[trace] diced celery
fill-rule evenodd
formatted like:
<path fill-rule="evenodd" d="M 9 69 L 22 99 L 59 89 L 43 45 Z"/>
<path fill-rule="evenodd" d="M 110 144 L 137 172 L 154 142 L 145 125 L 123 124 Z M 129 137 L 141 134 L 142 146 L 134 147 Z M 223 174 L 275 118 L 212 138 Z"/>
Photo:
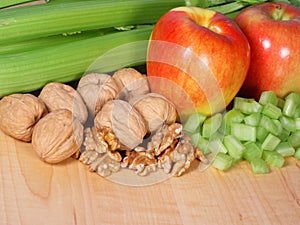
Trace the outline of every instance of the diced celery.
<path fill-rule="evenodd" d="M 295 149 L 287 142 L 282 142 L 280 143 L 279 143 L 275 150 L 284 157 L 291 156 L 293 156 L 295 153 Z"/>
<path fill-rule="evenodd" d="M 263 151 L 256 143 L 252 142 L 248 142 L 244 144 L 245 148 L 245 149 L 243 153 L 243 158 L 247 160 L 249 162 L 256 158 L 261 158 L 262 156 Z"/>
<path fill-rule="evenodd" d="M 270 172 L 269 169 L 269 168 L 264 160 L 260 158 L 255 158 L 251 160 L 250 163 L 253 173 L 258 174 L 266 174 Z"/>
<path fill-rule="evenodd" d="M 296 130 L 300 130 L 300 118 L 295 118 L 295 126 Z"/>
<path fill-rule="evenodd" d="M 233 158 L 230 156 L 224 153 L 220 152 L 216 155 L 216 156 L 212 164 L 212 166 L 220 170 L 226 171 L 227 170 L 232 166 L 233 162 Z"/>
<path fill-rule="evenodd" d="M 225 121 L 228 124 L 232 124 L 230 123 L 235 122 L 239 123 L 243 121 L 244 117 L 245 117 L 241 111 L 233 108 L 234 109 L 232 109 L 225 113 L 224 117 Z"/>
<path fill-rule="evenodd" d="M 227 150 L 229 155 L 236 160 L 237 159 L 241 159 L 243 155 L 244 149 L 245 151 L 245 146 L 237 139 L 233 136 L 232 135 L 228 135 L 224 137 L 223 143 Z"/>
<path fill-rule="evenodd" d="M 261 112 L 262 108 L 262 105 L 261 105 L 256 101 L 254 99 L 250 99 L 239 97 L 235 97 L 234 100 L 233 107 L 238 110 L 246 114 L 249 114 L 257 112 Z"/>
<path fill-rule="evenodd" d="M 265 91 L 263 92 L 262 92 L 260 97 L 259 102 L 261 105 L 265 105 L 269 103 L 275 105 L 276 107 L 278 103 L 278 99 L 276 95 L 273 91 Z"/>
<path fill-rule="evenodd" d="M 198 148 L 205 154 L 207 154 L 211 152 L 208 149 L 208 145 L 209 141 L 203 137 L 202 137 L 200 133 L 196 133 L 192 135 L 191 140 L 194 145 Z"/>
<path fill-rule="evenodd" d="M 255 142 L 256 140 L 256 128 L 252 126 L 244 124 L 238 123 L 232 123 L 231 126 L 231 135 L 232 135 L 238 139 L 238 140 L 243 141 L 251 141 Z"/>
<path fill-rule="evenodd" d="M 300 147 L 296 149 L 295 152 L 294 157 L 299 160 L 300 160 Z"/>
<path fill-rule="evenodd" d="M 245 124 L 253 126 L 258 126 L 261 118 L 261 114 L 259 113 L 253 113 L 249 115 L 244 118 L 244 120 Z"/>
<path fill-rule="evenodd" d="M 223 144 L 221 140 L 219 139 L 213 139 L 215 140 L 210 140 L 208 143 L 208 150 L 215 155 L 216 155 L 220 152 L 227 153 L 228 150 L 226 148 Z"/>
<path fill-rule="evenodd" d="M 283 112 L 284 115 L 291 117 L 293 117 L 296 111 L 299 104 L 299 95 L 295 93 L 290 93 L 285 99 L 285 101 L 282 112 Z"/>
<path fill-rule="evenodd" d="M 291 132 L 297 131 L 296 130 L 296 123 L 295 119 L 290 117 L 285 116 L 281 116 L 283 117 L 279 117 L 281 118 L 279 119 L 281 123 L 283 128 Z"/>
<path fill-rule="evenodd" d="M 199 113 L 195 113 L 195 114 L 190 115 L 186 122 L 185 121 L 184 127 L 184 131 L 188 132 L 189 133 L 193 133 L 197 131 L 200 127 L 206 118 L 207 117 L 203 114 Z"/>
<path fill-rule="evenodd" d="M 270 132 L 263 127 L 259 126 L 257 127 L 256 128 L 256 137 L 258 141 L 263 142 L 269 133 Z"/>
<path fill-rule="evenodd" d="M 300 118 L 300 104 L 299 104 L 295 111 L 295 112 L 293 117 L 296 118 Z"/>
<path fill-rule="evenodd" d="M 262 113 L 263 114 L 267 116 L 272 119 L 278 119 L 281 115 L 282 113 L 280 108 L 270 103 L 267 103 L 267 104 L 263 106 Z"/>
<path fill-rule="evenodd" d="M 217 113 L 210 117 L 205 120 L 202 127 L 202 136 L 206 138 L 210 138 L 220 127 L 222 122 L 222 115 L 221 113 Z"/>
<path fill-rule="evenodd" d="M 275 135 L 279 135 L 279 131 L 277 126 L 273 121 L 272 119 L 264 115 L 262 115 L 261 118 L 259 126 L 263 127 L 264 128 L 271 133 Z"/>
<path fill-rule="evenodd" d="M 288 140 L 289 144 L 295 148 L 300 147 L 300 130 L 296 130 L 298 131 L 291 133 L 290 137 L 289 135 L 287 142 Z"/>
<path fill-rule="evenodd" d="M 262 149 L 265 150 L 273 151 L 281 141 L 279 138 L 270 133 L 266 138 L 262 144 Z"/>
<path fill-rule="evenodd" d="M 263 151 L 263 156 L 262 156 L 264 160 L 272 166 L 279 168 L 283 167 L 285 160 L 283 156 L 281 155 L 276 151 Z"/>
<path fill-rule="evenodd" d="M 277 105 L 280 109 L 284 109 L 283 108 L 285 101 L 284 99 L 280 98 L 278 98 L 278 102 Z"/>
<path fill-rule="evenodd" d="M 280 134 L 279 136 L 278 134 L 278 138 L 283 142 L 287 141 L 288 137 L 289 137 L 291 132 L 283 128 L 281 133 Z"/>
<path fill-rule="evenodd" d="M 276 132 L 277 131 L 275 135 L 278 136 L 280 135 L 283 129 L 282 125 L 280 121 L 275 119 L 272 119 L 272 121 L 276 128 Z"/>

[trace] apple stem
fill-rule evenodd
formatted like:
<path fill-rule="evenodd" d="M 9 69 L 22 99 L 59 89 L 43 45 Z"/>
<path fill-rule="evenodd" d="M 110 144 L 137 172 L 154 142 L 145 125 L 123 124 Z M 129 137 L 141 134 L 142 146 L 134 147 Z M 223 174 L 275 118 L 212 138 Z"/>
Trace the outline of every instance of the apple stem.
<path fill-rule="evenodd" d="M 289 17 L 284 14 L 286 13 L 284 13 L 282 8 L 281 5 L 276 5 L 275 9 L 272 15 L 272 19 L 280 21 L 278 20 L 289 20 Z"/>

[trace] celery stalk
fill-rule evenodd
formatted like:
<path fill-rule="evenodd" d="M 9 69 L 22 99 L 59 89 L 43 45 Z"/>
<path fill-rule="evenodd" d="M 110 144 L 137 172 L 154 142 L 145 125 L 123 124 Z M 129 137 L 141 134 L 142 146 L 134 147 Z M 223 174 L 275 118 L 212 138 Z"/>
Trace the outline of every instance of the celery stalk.
<path fill-rule="evenodd" d="M 250 163 L 253 173 L 258 174 L 266 174 L 270 172 L 268 167 L 265 161 L 260 158 L 254 158 L 254 159 L 250 161 Z"/>
<path fill-rule="evenodd" d="M 1 0 L 0 3 L 0 8 L 3 8 L 16 5 L 23 3 L 30 2 L 34 1 L 35 0 Z"/>
<path fill-rule="evenodd" d="M 7 43 L 11 43 L 52 35 L 71 32 L 74 32 L 111 27 L 154 23 L 167 11 L 175 7 L 185 5 L 184 0 L 162 0 L 158 1 L 152 0 L 113 0 L 107 1 L 90 0 L 86 1 L 78 1 L 53 4 L 43 4 L 14 8 L 0 12 L 0 44 Z"/>
<path fill-rule="evenodd" d="M 144 64 L 146 59 L 147 45 L 153 26 L 128 31 L 124 31 L 93 38 L 41 49 L 25 52 L 21 54 L 11 55 L 0 55 L 0 97 L 9 94 L 17 92 L 26 92 L 36 90 L 41 88 L 47 83 L 52 81 L 63 82 L 68 82 L 78 79 L 86 72 L 90 65 L 93 65 L 94 69 L 100 72 L 109 72 L 127 66 L 138 64 Z M 97 58 L 104 55 L 108 58 L 101 58 L 95 63 Z"/>

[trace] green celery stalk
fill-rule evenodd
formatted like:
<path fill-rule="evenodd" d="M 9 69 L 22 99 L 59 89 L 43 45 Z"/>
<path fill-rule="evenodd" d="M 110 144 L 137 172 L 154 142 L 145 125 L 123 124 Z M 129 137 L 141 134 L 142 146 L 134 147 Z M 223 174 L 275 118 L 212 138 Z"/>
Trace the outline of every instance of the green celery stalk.
<path fill-rule="evenodd" d="M 80 78 L 87 70 L 92 71 L 109 72 L 123 67 L 137 64 L 144 64 L 146 59 L 147 45 L 153 26 L 150 26 L 142 28 L 128 31 L 124 31 L 83 40 L 51 47 L 29 51 L 20 54 L 12 55 L 0 55 L 0 97 L 9 94 L 19 92 L 28 92 L 42 88 L 45 84 L 52 81 L 63 82 L 69 82 Z M 99 57 L 104 55 L 108 56 L 103 60 L 94 61 Z"/>
<path fill-rule="evenodd" d="M 104 29 L 96 30 L 91 30 L 83 32 L 79 32 L 75 34 L 64 34 L 54 35 L 46 37 L 38 38 L 25 41 L 12 43 L 10 44 L 4 44 L 0 45 L 0 54 L 11 54 L 34 50 L 52 46 L 56 46 L 62 44 L 68 43 L 73 41 L 77 41 L 93 37 L 95 37 L 115 32 L 117 32 L 117 30 L 113 28 L 108 28 Z"/>
<path fill-rule="evenodd" d="M 0 3 L 0 8 L 3 8 L 12 6 L 17 5 L 23 3 L 29 2 L 33 2 L 35 0 L 1 0 Z"/>
<path fill-rule="evenodd" d="M 35 38 L 64 33 L 74 32 L 112 27 L 140 24 L 149 24 L 154 23 L 165 13 L 172 8 L 185 5 L 184 0 L 162 0 L 158 1 L 152 0 L 113 0 L 107 1 L 89 0 L 87 1 L 78 1 L 53 4 L 43 4 L 14 8 L 2 11 L 0 14 L 0 44 L 13 43 L 19 41 L 23 41 Z"/>

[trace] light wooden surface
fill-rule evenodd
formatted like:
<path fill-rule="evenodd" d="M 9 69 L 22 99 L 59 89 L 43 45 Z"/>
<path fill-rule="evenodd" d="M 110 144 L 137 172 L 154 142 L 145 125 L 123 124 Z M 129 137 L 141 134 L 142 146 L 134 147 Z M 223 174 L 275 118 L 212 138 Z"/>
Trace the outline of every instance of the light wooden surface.
<path fill-rule="evenodd" d="M 189 172 L 178 178 L 172 178 L 150 185 L 136 187 L 117 183 L 100 177 L 94 173 L 88 171 L 86 166 L 74 159 L 67 160 L 64 164 L 51 165 L 41 162 L 29 144 L 18 142 L 0 132 L 0 224 L 23 225 L 61 225 L 78 224 L 82 225 L 105 224 L 147 224 L 151 225 L 162 224 L 168 225 L 177 224 L 265 224 L 275 224 L 294 225 L 300 223 L 300 162 L 292 158 L 288 159 L 283 169 L 273 169 L 271 174 L 265 175 L 254 175 L 246 163 L 240 163 L 226 173 L 218 171 L 211 167 L 201 172 L 199 168 L 200 163 L 195 163 Z"/>

